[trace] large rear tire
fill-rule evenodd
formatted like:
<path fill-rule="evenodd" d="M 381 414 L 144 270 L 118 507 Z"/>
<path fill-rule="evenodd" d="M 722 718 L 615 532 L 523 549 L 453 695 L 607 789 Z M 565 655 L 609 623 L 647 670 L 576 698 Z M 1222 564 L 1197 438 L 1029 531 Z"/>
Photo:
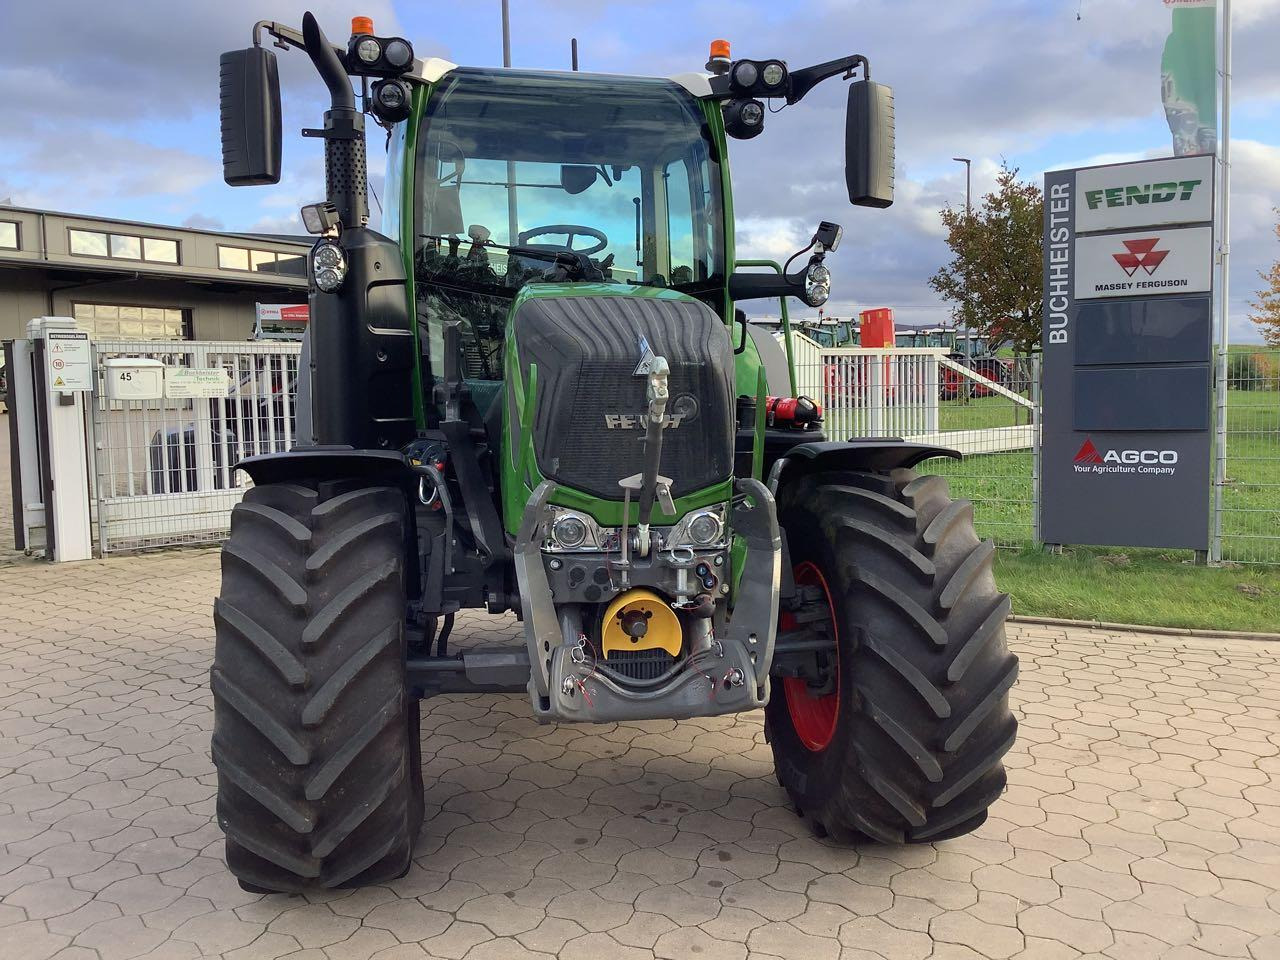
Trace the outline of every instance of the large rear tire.
<path fill-rule="evenodd" d="M 811 475 L 779 493 L 779 509 L 800 594 L 829 611 L 838 644 L 824 688 L 795 677 L 777 680 L 765 717 L 779 781 L 818 834 L 846 843 L 866 838 L 885 843 L 937 841 L 976 830 L 1007 783 L 1002 758 L 1014 742 L 1017 725 L 1008 705 L 1008 692 L 1017 675 L 1017 660 L 1007 649 L 1003 625 L 1010 610 L 1008 597 L 997 592 L 992 573 L 993 545 L 975 536 L 971 502 L 950 499 L 946 479 L 897 469 L 891 473 L 825 472 Z"/>
<path fill-rule="evenodd" d="M 417 706 L 405 693 L 405 500 L 400 490 L 321 483 L 260 485 L 250 489 L 232 514 L 231 534 L 222 553 L 222 589 L 215 603 L 216 640 L 211 682 L 214 701 L 213 759 L 218 773 L 217 817 L 225 833 L 227 864 L 245 888 L 262 891 L 289 891 L 380 883 L 405 874 L 422 820 L 421 768 L 416 759 Z"/>

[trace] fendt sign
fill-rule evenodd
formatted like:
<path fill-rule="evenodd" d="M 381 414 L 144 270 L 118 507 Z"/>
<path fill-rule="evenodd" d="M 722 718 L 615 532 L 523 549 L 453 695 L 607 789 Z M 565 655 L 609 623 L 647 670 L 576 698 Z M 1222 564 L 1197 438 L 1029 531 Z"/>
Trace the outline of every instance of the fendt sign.
<path fill-rule="evenodd" d="M 1209 533 L 1212 233 L 1214 159 L 1202 156 L 1051 172 L 1045 180 L 1045 292 L 1040 537 L 1046 543 L 1207 549 Z"/>
<path fill-rule="evenodd" d="M 1077 171 L 1076 191 L 1080 199 L 1075 226 L 1078 233 L 1147 226 L 1207 223 L 1213 219 L 1213 156 L 1168 159 L 1081 169 Z"/>

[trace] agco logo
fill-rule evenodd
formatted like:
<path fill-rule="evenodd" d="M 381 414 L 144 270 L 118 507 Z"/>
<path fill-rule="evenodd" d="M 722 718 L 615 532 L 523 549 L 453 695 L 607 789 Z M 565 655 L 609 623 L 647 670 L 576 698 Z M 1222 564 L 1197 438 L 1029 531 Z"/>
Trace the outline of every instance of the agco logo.
<path fill-rule="evenodd" d="M 1087 438 L 1072 460 L 1075 471 L 1085 473 L 1110 473 L 1172 475 L 1179 460 L 1178 451 L 1170 449 L 1113 449 L 1099 450 L 1091 438 Z"/>
<path fill-rule="evenodd" d="M 1126 252 L 1112 254 L 1113 258 L 1128 276 L 1132 277 L 1139 268 L 1143 269 L 1148 276 L 1152 275 L 1168 255 L 1170 250 L 1155 250 L 1159 242 L 1159 237 L 1123 241 Z"/>
<path fill-rule="evenodd" d="M 1189 180 L 1141 185 L 1131 185 L 1084 191 L 1086 203 L 1091 211 L 1103 206 L 1110 207 L 1119 207 L 1190 200 L 1196 188 L 1202 184 L 1202 179 Z"/>

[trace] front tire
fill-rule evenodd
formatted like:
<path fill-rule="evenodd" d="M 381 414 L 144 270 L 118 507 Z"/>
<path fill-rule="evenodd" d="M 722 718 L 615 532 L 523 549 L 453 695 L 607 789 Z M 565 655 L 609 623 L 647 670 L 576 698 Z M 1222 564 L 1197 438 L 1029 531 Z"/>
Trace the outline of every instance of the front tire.
<path fill-rule="evenodd" d="M 225 833 L 227 864 L 244 887 L 257 891 L 289 891 L 380 883 L 405 874 L 422 820 L 421 768 L 416 761 L 417 702 L 406 697 L 404 678 L 405 642 L 405 498 L 398 489 L 320 483 L 255 485 L 232 512 L 231 534 L 222 553 L 222 589 L 215 603 L 216 641 L 211 681 L 214 703 L 213 759 L 218 773 L 217 819 Z"/>
<path fill-rule="evenodd" d="M 825 607 L 838 642 L 822 687 L 794 677 L 776 683 L 765 717 L 779 781 L 818 834 L 846 843 L 866 838 L 885 843 L 937 841 L 976 830 L 1007 783 L 1002 758 L 1014 742 L 1017 725 L 1008 705 L 1008 692 L 1017 675 L 1017 660 L 1007 649 L 1004 631 L 1010 599 L 996 590 L 992 572 L 993 544 L 979 541 L 973 527 L 971 502 L 950 500 L 946 479 L 897 469 L 891 473 L 827 472 L 812 474 L 779 493 L 779 515 L 786 534 L 799 595 L 808 599 L 807 618 Z"/>

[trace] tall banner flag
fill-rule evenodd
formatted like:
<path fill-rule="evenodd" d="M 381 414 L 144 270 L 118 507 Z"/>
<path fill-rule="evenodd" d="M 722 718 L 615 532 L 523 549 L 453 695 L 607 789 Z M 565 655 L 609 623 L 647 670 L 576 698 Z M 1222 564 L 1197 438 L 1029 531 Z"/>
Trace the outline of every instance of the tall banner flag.
<path fill-rule="evenodd" d="M 1171 131 L 1175 156 L 1181 156 L 1216 152 L 1217 138 L 1216 90 L 1217 86 L 1216 12 L 1217 0 L 1161 0 L 1172 12 L 1172 28 L 1164 47 L 1161 66 L 1161 93 L 1167 121 Z"/>

